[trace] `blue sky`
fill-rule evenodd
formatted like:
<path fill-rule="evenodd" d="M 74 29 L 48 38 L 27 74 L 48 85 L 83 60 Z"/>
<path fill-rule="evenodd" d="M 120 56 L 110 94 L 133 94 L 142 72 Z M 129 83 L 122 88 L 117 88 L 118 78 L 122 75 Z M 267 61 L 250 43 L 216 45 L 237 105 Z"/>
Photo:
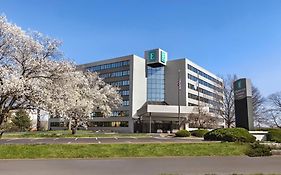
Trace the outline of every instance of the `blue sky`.
<path fill-rule="evenodd" d="M 240 77 L 249 77 L 265 96 L 281 90 L 281 0 L 39 0 L 0 0 L 0 13 L 4 13 L 10 21 L 25 29 L 37 30 L 47 35 L 64 41 L 61 49 L 67 57 L 78 63 L 85 63 L 97 60 L 132 54 L 143 56 L 144 49 L 161 48 L 167 51 L 170 59 L 187 57 L 197 64 L 218 75 L 236 74 Z"/>

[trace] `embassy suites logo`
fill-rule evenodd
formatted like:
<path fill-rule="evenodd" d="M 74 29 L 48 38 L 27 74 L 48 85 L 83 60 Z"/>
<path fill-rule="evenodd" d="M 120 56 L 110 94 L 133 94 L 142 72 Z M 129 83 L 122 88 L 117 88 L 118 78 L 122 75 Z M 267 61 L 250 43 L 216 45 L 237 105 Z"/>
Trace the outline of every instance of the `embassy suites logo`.
<path fill-rule="evenodd" d="M 150 51 L 148 55 L 149 55 L 148 60 L 150 62 L 155 62 L 156 60 L 156 51 Z"/>
<path fill-rule="evenodd" d="M 147 62 L 147 64 L 154 66 L 162 66 L 164 65 L 165 67 L 168 57 L 168 56 L 167 52 L 166 52 L 161 49 L 154 49 L 146 51 L 145 52 L 145 58 Z"/>

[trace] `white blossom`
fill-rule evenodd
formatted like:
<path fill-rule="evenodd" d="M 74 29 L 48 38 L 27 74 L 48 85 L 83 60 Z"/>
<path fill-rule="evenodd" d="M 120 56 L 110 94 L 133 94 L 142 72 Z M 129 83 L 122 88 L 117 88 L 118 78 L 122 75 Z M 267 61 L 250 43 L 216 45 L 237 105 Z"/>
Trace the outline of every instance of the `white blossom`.
<path fill-rule="evenodd" d="M 8 22 L 4 16 L 0 16 L 0 125 L 10 110 L 27 109 L 40 109 L 63 116 L 69 119 L 74 119 L 80 122 L 86 121 L 94 110 L 98 110 L 107 115 L 111 112 L 111 108 L 117 107 L 121 102 L 121 98 L 117 91 L 117 89 L 103 82 L 96 73 L 77 71 L 74 64 L 64 59 L 62 54 L 58 49 L 61 43 L 60 41 L 46 37 L 37 32 L 26 32 L 17 26 Z"/>

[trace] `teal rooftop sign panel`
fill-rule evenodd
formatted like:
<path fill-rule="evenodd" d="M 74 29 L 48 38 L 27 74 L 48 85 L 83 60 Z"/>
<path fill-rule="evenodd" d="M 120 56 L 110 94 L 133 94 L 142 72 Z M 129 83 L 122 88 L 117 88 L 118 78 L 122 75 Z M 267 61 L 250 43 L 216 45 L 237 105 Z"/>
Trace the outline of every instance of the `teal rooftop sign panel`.
<path fill-rule="evenodd" d="M 154 65 L 165 66 L 167 62 L 168 56 L 167 52 L 166 52 L 161 49 L 155 49 L 151 50 L 145 51 L 145 58 L 147 62 L 148 65 Z"/>

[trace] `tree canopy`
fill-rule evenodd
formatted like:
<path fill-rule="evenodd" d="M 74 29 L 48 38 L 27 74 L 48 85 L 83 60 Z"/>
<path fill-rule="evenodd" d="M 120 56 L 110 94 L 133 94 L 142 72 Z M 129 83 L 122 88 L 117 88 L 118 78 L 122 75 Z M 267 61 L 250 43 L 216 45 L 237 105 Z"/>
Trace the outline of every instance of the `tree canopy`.
<path fill-rule="evenodd" d="M 45 36 L 37 32 L 26 32 L 19 27 L 7 21 L 6 16 L 0 16 L 0 125 L 5 117 L 10 111 L 22 109 L 38 109 L 43 110 L 63 116 L 69 119 L 75 119 L 81 121 L 89 117 L 92 112 L 97 109 L 107 115 L 111 113 L 111 109 L 117 107 L 121 102 L 121 98 L 116 88 L 103 82 L 102 78 L 99 78 L 97 73 L 86 72 L 77 70 L 75 64 L 65 59 L 59 49 L 61 42 L 57 40 Z"/>

